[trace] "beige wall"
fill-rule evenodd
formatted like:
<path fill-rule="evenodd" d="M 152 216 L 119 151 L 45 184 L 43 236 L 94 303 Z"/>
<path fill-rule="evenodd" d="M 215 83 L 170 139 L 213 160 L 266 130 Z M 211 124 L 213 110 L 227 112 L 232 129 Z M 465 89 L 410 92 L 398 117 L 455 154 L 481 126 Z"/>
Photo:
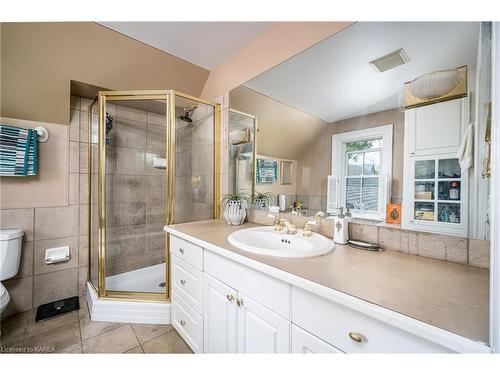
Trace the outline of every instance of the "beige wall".
<path fill-rule="evenodd" d="M 84 22 L 80 23 L 3 23 L 1 30 L 1 70 L 0 103 L 2 116 L 39 122 L 56 123 L 49 129 L 51 133 L 48 143 L 40 144 L 40 171 L 37 177 L 21 179 L 2 178 L 1 208 L 64 206 L 68 204 L 68 188 L 60 176 L 67 179 L 68 157 L 68 126 L 70 122 L 70 81 L 74 80 L 112 89 L 174 89 L 198 96 L 208 75 L 206 70 L 117 33 L 94 23 Z M 25 127 L 30 126 L 28 121 L 23 123 Z"/>
<path fill-rule="evenodd" d="M 201 95 L 207 98 L 213 98 L 235 88 L 284 61 L 355 23 L 353 22 L 277 22 L 248 44 L 242 48 L 230 58 L 212 70 Z"/>
<path fill-rule="evenodd" d="M 283 159 L 270 156 L 266 156 L 258 154 L 257 157 L 258 158 L 273 160 L 278 160 L 278 181 L 274 183 L 256 183 L 255 187 L 256 191 L 261 192 L 269 192 L 275 195 L 275 197 L 280 194 L 290 195 L 295 197 L 297 188 L 297 160 Z M 288 161 L 292 162 L 292 184 L 288 185 L 281 185 L 281 161 Z"/>
<path fill-rule="evenodd" d="M 299 167 L 297 195 L 326 195 L 326 180 L 328 175 L 331 174 L 331 159 L 332 135 L 357 130 L 361 130 L 384 125 L 393 124 L 393 129 L 392 200 L 397 203 L 401 202 L 402 197 L 403 165 L 404 123 L 404 111 L 397 109 L 385 111 L 357 117 L 336 122 L 330 124 L 322 130 L 320 134 L 311 142 L 301 155 L 298 161 Z"/>
<path fill-rule="evenodd" d="M 111 89 L 120 90 L 147 89 L 175 89 L 189 94 L 200 95 L 209 72 L 200 67 L 141 43 L 135 40 L 91 22 L 79 23 L 3 23 L 2 28 L 2 72 L 1 93 L 2 115 L 8 117 L 63 124 L 69 124 L 70 79 Z"/>
<path fill-rule="evenodd" d="M 306 147 L 312 143 L 321 133 L 328 123 L 257 92 L 250 89 L 244 86 L 240 86 L 229 93 L 229 103 L 230 107 L 256 116 L 258 124 L 257 141 L 257 153 L 265 155 L 271 155 L 276 158 L 292 159 L 297 160 L 304 151 Z"/>

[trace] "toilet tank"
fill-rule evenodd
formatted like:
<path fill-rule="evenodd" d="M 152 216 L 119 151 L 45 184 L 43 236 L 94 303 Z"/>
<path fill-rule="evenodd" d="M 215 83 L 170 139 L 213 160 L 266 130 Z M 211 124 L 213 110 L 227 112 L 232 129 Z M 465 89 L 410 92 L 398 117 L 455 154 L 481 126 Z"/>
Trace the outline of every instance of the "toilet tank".
<path fill-rule="evenodd" d="M 19 228 L 13 228 L 9 229 L 0 229 L 0 282 L 15 276 L 19 269 L 21 255 L 23 230 Z"/>

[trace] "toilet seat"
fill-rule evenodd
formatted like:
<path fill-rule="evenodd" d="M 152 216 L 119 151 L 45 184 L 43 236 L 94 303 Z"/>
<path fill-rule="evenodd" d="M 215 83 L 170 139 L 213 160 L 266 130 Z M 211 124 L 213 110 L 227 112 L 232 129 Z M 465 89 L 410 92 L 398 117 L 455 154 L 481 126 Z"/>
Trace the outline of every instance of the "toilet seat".
<path fill-rule="evenodd" d="M 6 288 L 0 283 L 0 314 L 2 313 L 7 306 L 10 300 L 10 297 L 8 292 Z"/>

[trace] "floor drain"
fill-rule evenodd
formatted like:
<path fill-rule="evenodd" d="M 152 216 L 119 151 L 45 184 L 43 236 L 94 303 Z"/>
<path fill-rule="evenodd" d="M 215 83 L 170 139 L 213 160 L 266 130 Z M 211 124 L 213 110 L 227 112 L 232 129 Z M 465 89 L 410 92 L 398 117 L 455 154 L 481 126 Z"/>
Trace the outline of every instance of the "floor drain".
<path fill-rule="evenodd" d="M 166 282 L 162 282 L 158 284 L 158 287 L 163 288 L 166 286 Z"/>

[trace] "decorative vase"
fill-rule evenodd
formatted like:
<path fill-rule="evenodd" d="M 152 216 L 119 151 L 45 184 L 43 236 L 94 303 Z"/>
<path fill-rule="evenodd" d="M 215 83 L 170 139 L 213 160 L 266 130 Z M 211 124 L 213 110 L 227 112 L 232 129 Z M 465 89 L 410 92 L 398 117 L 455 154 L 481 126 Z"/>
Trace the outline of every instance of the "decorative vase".
<path fill-rule="evenodd" d="M 242 225 L 246 217 L 246 211 L 244 205 L 242 201 L 236 201 L 230 200 L 227 205 L 224 212 L 224 218 L 229 225 Z"/>

